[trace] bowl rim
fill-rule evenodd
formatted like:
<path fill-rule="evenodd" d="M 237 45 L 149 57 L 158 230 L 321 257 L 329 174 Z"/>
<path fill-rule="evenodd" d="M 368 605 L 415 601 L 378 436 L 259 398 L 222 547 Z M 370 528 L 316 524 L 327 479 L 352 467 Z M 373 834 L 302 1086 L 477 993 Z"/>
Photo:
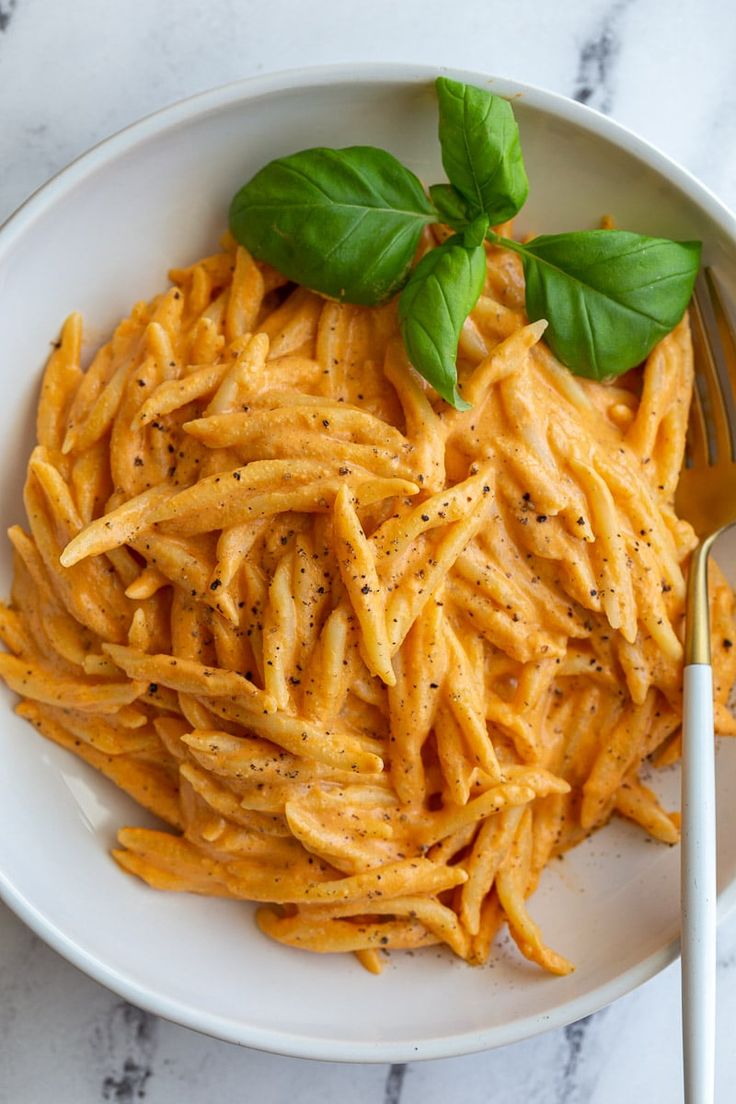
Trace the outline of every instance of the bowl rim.
<path fill-rule="evenodd" d="M 736 249 L 736 216 L 706 185 L 656 147 L 625 126 L 587 106 L 539 86 L 469 70 L 419 63 L 355 63 L 290 68 L 238 80 L 195 94 L 160 109 L 127 126 L 89 148 L 30 194 L 0 227 L 0 264 L 37 218 L 98 169 L 156 135 L 239 102 L 250 102 L 296 88 L 312 89 L 344 83 L 420 85 L 440 75 L 488 87 L 507 99 L 523 98 L 525 103 L 603 139 L 664 175 L 695 205 L 706 212 Z M 97 982 L 145 1010 L 212 1037 L 277 1054 L 330 1061 L 386 1063 L 454 1057 L 510 1044 L 570 1023 L 595 1012 L 656 975 L 679 956 L 679 939 L 674 939 L 612 979 L 544 1013 L 528 1015 L 488 1029 L 409 1042 L 327 1039 L 239 1023 L 233 1018 L 207 1012 L 135 980 L 86 950 L 34 906 L 0 869 L 0 898 L 44 942 Z M 736 905 L 736 878 L 718 894 L 719 923 Z"/>

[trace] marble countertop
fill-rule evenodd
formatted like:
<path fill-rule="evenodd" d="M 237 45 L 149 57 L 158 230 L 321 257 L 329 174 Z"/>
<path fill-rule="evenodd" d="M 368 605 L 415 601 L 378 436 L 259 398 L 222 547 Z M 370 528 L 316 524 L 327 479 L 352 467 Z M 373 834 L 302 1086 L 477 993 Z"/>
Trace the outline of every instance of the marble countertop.
<path fill-rule="evenodd" d="M 131 0 L 114 4 L 91 0 L 0 0 L 0 222 L 38 185 L 95 142 L 137 118 L 186 95 L 240 77 L 306 64 L 358 61 L 417 61 L 475 69 L 534 83 L 571 96 L 617 118 L 687 167 L 732 206 L 736 208 L 736 96 L 732 60 L 736 43 L 736 6 L 725 0 L 563 0 L 555 4 L 531 0 L 458 0 L 451 5 L 434 0 L 328 0 L 296 6 L 294 0 L 177 0 Z M 679 971 L 676 964 L 631 995 L 582 1022 L 502 1050 L 464 1058 L 396 1066 L 344 1066 L 265 1055 L 203 1037 L 134 1008 L 90 980 L 51 951 L 0 904 L 0 1104 L 135 1104 L 201 1104 L 212 1099 L 270 1104 L 441 1104 L 617 1104 L 621 1101 L 672 1104 L 680 1100 Z M 736 1018 L 736 915 L 719 933 L 719 1010 L 718 1101 L 731 1101 L 736 1093 L 736 1056 L 731 1027 Z"/>

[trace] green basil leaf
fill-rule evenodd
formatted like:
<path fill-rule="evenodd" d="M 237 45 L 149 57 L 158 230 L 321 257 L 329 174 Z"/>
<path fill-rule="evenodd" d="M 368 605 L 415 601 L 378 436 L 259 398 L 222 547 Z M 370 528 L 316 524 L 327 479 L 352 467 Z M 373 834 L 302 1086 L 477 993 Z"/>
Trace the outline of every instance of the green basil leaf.
<path fill-rule="evenodd" d="M 399 322 L 406 350 L 413 365 L 446 401 L 458 409 L 468 409 L 469 405 L 461 397 L 457 389 L 456 355 L 462 326 L 477 300 L 483 287 L 486 271 L 484 246 L 480 245 L 470 249 L 464 247 L 461 236 L 455 236 L 425 255 L 415 268 L 399 299 Z"/>
<path fill-rule="evenodd" d="M 442 149 L 442 161 L 449 180 L 470 205 L 472 214 L 486 213 L 492 226 L 505 221 L 518 213 L 527 198 L 528 183 L 521 150 L 518 127 L 509 102 L 483 89 L 440 77 L 436 82 L 439 105 L 439 136 Z"/>
<path fill-rule="evenodd" d="M 451 184 L 436 184 L 429 187 L 430 198 L 442 222 L 453 229 L 460 229 L 473 219 L 467 202 Z"/>
<path fill-rule="evenodd" d="M 639 364 L 653 348 L 680 321 L 689 302 L 700 263 L 700 242 L 677 242 L 620 231 L 599 230 L 537 237 L 523 246 L 511 245 L 521 256 L 525 271 L 527 316 L 533 321 L 545 317 L 549 325 L 544 337 L 558 358 L 576 374 L 599 380 L 616 376 Z"/>
<path fill-rule="evenodd" d="M 483 214 L 478 216 L 468 225 L 462 230 L 462 234 L 463 244 L 468 248 L 473 248 L 482 244 L 489 227 L 488 215 Z"/>
<path fill-rule="evenodd" d="M 388 152 L 371 147 L 352 147 L 339 150 L 323 148 L 310 149 L 268 163 L 235 196 L 230 207 L 230 227 L 233 234 L 256 258 L 267 261 L 287 277 L 327 296 L 361 305 L 377 305 L 394 295 L 406 280 L 423 228 L 438 218 L 418 179 Z"/>

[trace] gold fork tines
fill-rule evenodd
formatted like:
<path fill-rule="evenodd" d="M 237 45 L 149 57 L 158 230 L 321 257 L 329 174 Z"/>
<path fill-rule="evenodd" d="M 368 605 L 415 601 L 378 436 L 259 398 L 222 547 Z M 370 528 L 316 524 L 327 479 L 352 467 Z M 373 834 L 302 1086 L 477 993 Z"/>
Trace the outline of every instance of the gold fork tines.
<path fill-rule="evenodd" d="M 714 351 L 717 368 L 722 384 L 722 392 L 730 435 L 732 458 L 736 459 L 736 340 L 733 326 L 721 295 L 714 273 L 710 268 L 706 268 L 702 277 L 708 290 L 708 298 L 704 308 L 706 319 L 710 310 L 711 318 L 708 324 L 711 346 Z M 714 340 L 717 333 L 718 341 Z"/>
<path fill-rule="evenodd" d="M 681 475 L 676 494 L 677 513 L 690 522 L 701 540 L 711 536 L 736 519 L 736 394 L 736 344 L 721 296 L 711 270 L 707 269 L 698 281 L 690 312 L 695 366 L 695 381 L 688 434 L 687 465 Z"/>

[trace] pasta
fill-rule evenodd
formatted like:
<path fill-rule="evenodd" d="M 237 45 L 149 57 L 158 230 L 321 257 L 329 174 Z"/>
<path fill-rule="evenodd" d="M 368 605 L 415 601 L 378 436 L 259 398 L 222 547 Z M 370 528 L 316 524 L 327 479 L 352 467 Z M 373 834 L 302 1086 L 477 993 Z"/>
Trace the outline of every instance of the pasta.
<path fill-rule="evenodd" d="M 483 963 L 503 922 L 524 956 L 557 975 L 573 964 L 546 944 L 527 904 L 547 863 L 618 814 L 668 845 L 678 841 L 678 815 L 664 810 L 647 782 L 648 760 L 669 763 L 679 756 L 684 576 L 695 535 L 674 513 L 673 496 L 683 458 L 693 367 L 687 317 L 653 351 L 639 376 L 610 387 L 571 376 L 544 346 L 544 322 L 527 323 L 518 259 L 487 246 L 487 285 L 460 338 L 458 374 L 469 411 L 449 409 L 410 367 L 397 334 L 395 304 L 370 310 L 332 302 L 292 285 L 227 239 L 221 252 L 171 273 L 172 287 L 149 303 L 139 303 L 83 371 L 81 319 L 68 318 L 45 372 L 24 493 L 29 529 L 13 526 L 14 578 L 10 603 L 0 606 L 0 674 L 22 700 L 16 710 L 45 736 L 90 763 L 163 821 L 167 829 L 122 828 L 114 857 L 123 869 L 158 889 L 257 901 L 260 931 L 286 945 L 318 952 L 353 952 L 370 972 L 381 970 L 381 951 L 443 944 L 472 964 Z M 734 595 L 714 567 L 711 588 L 717 725 L 724 735 L 736 732 L 726 701 L 736 674 Z"/>

